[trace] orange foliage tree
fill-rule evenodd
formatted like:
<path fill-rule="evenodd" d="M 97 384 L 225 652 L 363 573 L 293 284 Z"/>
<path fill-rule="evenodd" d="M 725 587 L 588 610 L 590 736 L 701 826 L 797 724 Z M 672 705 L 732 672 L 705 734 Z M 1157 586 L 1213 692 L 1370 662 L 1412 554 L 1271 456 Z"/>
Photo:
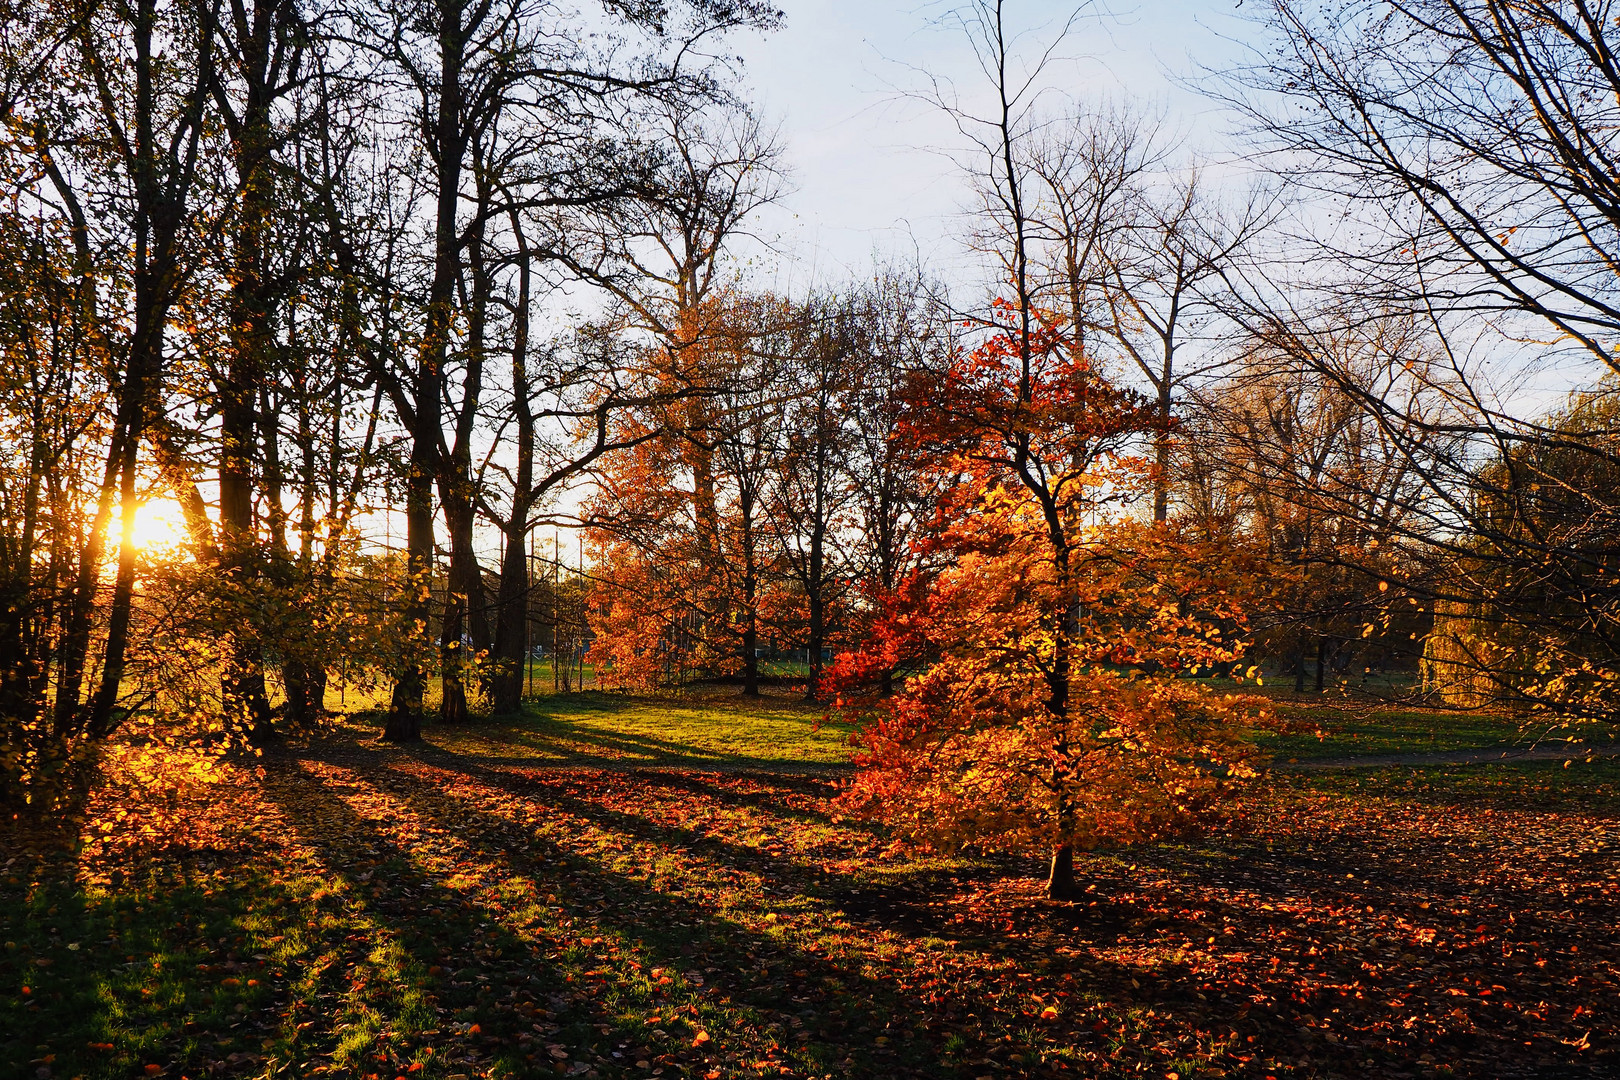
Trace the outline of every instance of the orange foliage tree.
<path fill-rule="evenodd" d="M 865 647 L 840 657 L 828 679 L 845 710 L 861 718 L 857 777 L 841 801 L 855 813 L 888 821 L 914 841 L 1007 850 L 1039 847 L 1052 853 L 1049 895 L 1074 895 L 1073 853 L 1184 833 L 1206 819 L 1238 778 L 1254 775 L 1246 727 L 1262 714 L 1258 701 L 1210 692 L 1187 676 L 1241 659 L 1245 560 L 1241 553 L 1187 540 L 1173 527 L 1130 520 L 1129 506 L 1151 490 L 1151 468 L 1132 451 L 1150 442 L 1164 420 L 1150 402 L 1114 386 L 1069 346 L 1057 320 L 1000 304 L 984 342 L 917 384 L 897 435 L 930 459 L 953 484 L 924 543 L 937 570 L 912 575 L 890 598 Z M 914 672 L 892 698 L 859 697 L 886 670 Z"/>
<path fill-rule="evenodd" d="M 783 402 L 765 338 L 787 320 L 788 306 L 778 299 L 721 293 L 689 312 L 665 353 L 653 366 L 661 386 L 647 408 L 626 411 L 618 419 L 620 449 L 605 455 L 596 476 L 599 485 L 585 507 L 594 566 L 592 657 L 605 684 L 652 686 L 699 677 L 737 677 L 748 695 L 759 693 L 759 652 L 780 637 L 765 620 L 769 612 L 795 612 L 803 605 L 786 595 L 780 548 L 771 537 L 770 491 L 778 464 Z"/>

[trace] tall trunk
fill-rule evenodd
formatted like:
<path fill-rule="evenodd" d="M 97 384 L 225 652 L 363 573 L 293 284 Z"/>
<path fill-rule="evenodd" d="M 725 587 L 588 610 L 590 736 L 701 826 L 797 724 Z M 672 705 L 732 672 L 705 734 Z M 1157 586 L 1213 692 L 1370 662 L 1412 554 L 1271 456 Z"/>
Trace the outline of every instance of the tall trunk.
<path fill-rule="evenodd" d="M 121 522 L 118 565 L 110 607 L 101 675 L 96 691 L 87 704 L 82 723 L 77 726 L 93 738 L 103 738 L 113 729 L 113 710 L 123 684 L 132 614 L 137 550 L 133 539 L 136 513 L 136 469 L 140 436 L 145 427 L 154 383 L 160 370 L 162 328 L 167 316 L 170 281 L 153 280 L 154 275 L 142 275 L 146 280 L 136 282 L 136 331 L 131 343 L 128 383 L 136 384 L 129 396 L 128 416 L 121 418 L 122 442 L 109 457 L 110 472 L 116 477 Z"/>
<path fill-rule="evenodd" d="M 243 221 L 238 231 L 231 306 L 230 354 L 225 381 L 217 388 L 221 407 L 221 456 L 219 470 L 220 527 L 220 572 L 227 592 L 245 612 L 261 572 L 253 510 L 253 465 L 258 423 L 256 400 L 264 377 L 262 359 L 265 355 L 266 317 L 260 301 L 262 231 L 269 208 L 262 189 L 263 160 L 245 155 L 239 165 L 249 177 L 242 198 Z M 261 734 L 270 723 L 259 629 L 247 618 L 234 618 L 228 656 L 222 676 L 222 696 L 228 722 L 239 726 L 242 731 Z"/>
<path fill-rule="evenodd" d="M 878 540 L 879 582 L 882 596 L 886 599 L 891 596 L 896 585 L 898 554 L 895 535 L 897 527 L 894 518 L 896 507 L 894 470 L 886 462 L 883 466 L 879 497 L 877 530 Z M 885 667 L 880 678 L 880 694 L 886 698 L 893 695 L 895 682 L 894 669 Z"/>
<path fill-rule="evenodd" d="M 260 575 L 278 589 L 288 586 L 288 573 L 291 561 L 287 538 L 288 517 L 283 504 L 284 484 L 280 458 L 279 425 L 276 417 L 279 408 L 266 391 L 261 393 L 258 413 L 261 418 L 259 437 L 262 443 L 264 500 L 266 508 L 265 523 L 269 549 L 269 557 Z M 255 715 L 253 725 L 248 731 L 249 742 L 261 746 L 275 737 L 267 701 L 262 718 Z M 258 689 L 264 690 L 262 654 L 255 654 L 260 661 Z M 253 636 L 262 644 L 264 627 L 252 627 Z"/>
<path fill-rule="evenodd" d="M 454 483 L 441 483 L 440 492 L 451 549 L 441 635 L 441 721 L 460 724 L 469 718 L 467 676 L 473 653 L 488 647 L 489 636 L 481 571 L 473 547 L 474 515 L 470 497 Z"/>
<path fill-rule="evenodd" d="M 714 463 L 714 448 L 708 443 L 709 433 L 705 430 L 690 430 L 686 433 L 688 450 L 685 455 L 693 477 L 693 509 L 700 558 L 703 563 L 703 571 L 710 580 L 711 587 L 723 578 L 724 553 L 722 548 Z M 723 619 L 725 611 L 710 614 Z"/>
<path fill-rule="evenodd" d="M 752 515 L 752 500 L 746 491 L 740 501 L 741 537 L 743 560 L 743 613 L 744 619 L 742 639 L 743 679 L 743 695 L 757 698 L 760 694 L 759 683 L 757 599 L 758 586 L 755 545 Z"/>
<path fill-rule="evenodd" d="M 113 728 L 112 713 L 123 681 L 133 603 L 136 552 L 133 540 L 138 449 L 161 380 L 163 333 L 178 285 L 177 238 L 195 168 L 195 149 L 203 95 L 210 74 L 207 30 L 201 34 L 197 86 L 172 139 L 159 139 L 155 65 L 151 47 L 156 23 L 155 0 L 136 0 L 130 15 L 134 58 L 133 144 L 127 162 L 133 194 L 133 328 L 122 382 L 116 387 L 117 406 L 92 524 L 80 557 L 77 578 L 65 619 L 52 726 L 60 739 L 80 730 L 97 739 Z M 118 569 L 110 602 L 101 676 L 96 691 L 81 707 L 79 697 L 84 684 L 99 583 L 115 502 L 119 503 L 121 522 Z M 101 62 L 101 41 L 80 40 L 81 53 L 89 66 Z"/>
<path fill-rule="evenodd" d="M 1155 465 L 1153 487 L 1153 513 L 1156 524 L 1167 521 L 1170 480 L 1171 439 L 1170 434 L 1171 406 L 1171 386 L 1169 380 L 1169 359 L 1166 363 L 1166 376 L 1158 388 L 1158 417 L 1159 427 L 1154 436 Z"/>
<path fill-rule="evenodd" d="M 433 485 L 440 472 L 441 400 L 444 364 L 450 335 L 459 258 L 457 220 L 458 196 L 466 139 L 461 123 L 462 101 L 461 75 L 466 37 L 458 4 L 450 0 L 439 6 L 440 90 L 434 132 L 438 183 L 434 248 L 434 272 L 429 291 L 426 324 L 418 354 L 411 424 L 412 447 L 406 483 L 407 571 L 409 577 L 402 611 L 406 625 L 425 635 L 431 614 L 431 577 L 434 548 Z M 395 742 L 418 740 L 423 716 L 426 672 L 414 657 L 406 662 L 394 686 L 384 737 Z"/>
<path fill-rule="evenodd" d="M 1177 343 L 1177 328 L 1181 303 L 1181 293 L 1178 287 L 1173 296 L 1170 307 L 1160 332 L 1162 347 L 1159 372 L 1152 378 L 1157 394 L 1157 418 L 1159 426 L 1155 434 L 1154 521 L 1161 524 L 1167 520 L 1170 482 L 1170 466 L 1172 406 L 1172 397 L 1175 384 L 1174 368 Z M 1183 280 L 1178 274 L 1177 282 Z"/>
<path fill-rule="evenodd" d="M 833 430 L 829 420 L 825 388 L 826 378 L 823 372 L 822 394 L 818 401 L 814 481 L 810 519 L 810 530 L 805 582 L 808 606 L 808 640 L 806 702 L 818 701 L 823 668 L 822 656 L 826 637 L 825 617 L 826 591 L 825 541 L 828 528 Z"/>
<path fill-rule="evenodd" d="M 1080 630 L 1080 607 L 1077 601 L 1066 603 L 1059 615 L 1058 633 L 1054 637 L 1054 651 L 1048 675 L 1048 710 L 1057 721 L 1058 738 L 1054 747 L 1051 784 L 1057 802 L 1054 809 L 1057 840 L 1054 850 L 1046 890 L 1050 899 L 1073 899 L 1078 893 L 1073 874 L 1073 847 L 1070 839 L 1074 823 L 1074 813 L 1066 791 L 1070 782 L 1069 746 L 1064 721 L 1071 703 L 1072 647 Z M 1054 550 L 1057 579 L 1064 586 L 1059 595 L 1071 596 L 1071 553 L 1066 536 L 1058 524 L 1049 522 L 1049 536 Z"/>
<path fill-rule="evenodd" d="M 518 293 L 514 310 L 514 328 L 511 358 L 512 384 L 517 432 L 517 457 L 511 515 L 503 532 L 504 548 L 498 594 L 494 649 L 497 665 L 493 686 L 493 710 L 499 716 L 520 713 L 524 676 L 527 666 L 527 613 L 529 602 L 529 568 L 525 547 L 529 532 L 528 520 L 534 476 L 535 425 L 530 401 L 527 363 L 530 260 L 521 224 L 513 213 L 512 224 L 518 247 Z"/>
<path fill-rule="evenodd" d="M 311 600 L 321 594 L 314 559 L 315 522 L 316 452 L 310 412 L 307 371 L 301 369 L 296 441 L 299 452 L 299 547 L 296 563 L 288 567 L 289 575 Z M 287 721 L 296 728 L 305 729 L 313 725 L 324 708 L 325 686 L 325 667 L 313 654 L 310 621 L 305 617 L 299 621 L 296 639 L 284 643 L 282 665 Z M 335 518 L 338 512 L 334 499 L 328 513 Z"/>
<path fill-rule="evenodd" d="M 472 444 L 481 398 L 487 307 L 491 284 L 484 261 L 482 224 L 475 225 L 468 243 L 471 294 L 467 297 L 468 330 L 461 408 L 456 418 L 454 438 L 439 481 L 440 498 L 446 520 L 451 555 L 441 640 L 441 720 L 460 724 L 469 718 L 467 679 L 474 650 L 488 650 L 490 643 L 482 577 L 473 544 L 475 518 Z M 490 195 L 481 189 L 478 221 L 483 221 Z"/>
<path fill-rule="evenodd" d="M 818 700 L 823 668 L 822 654 L 825 643 L 825 618 L 824 541 L 825 525 L 822 515 L 822 508 L 818 507 L 812 525 L 808 558 L 807 589 L 808 611 L 808 667 L 805 700 L 812 703 Z"/>
<path fill-rule="evenodd" d="M 135 365 L 140 351 L 132 347 L 124 381 L 118 388 L 118 409 L 99 487 L 97 508 L 80 555 L 73 590 L 66 612 L 58 665 L 57 690 L 53 708 L 53 728 L 57 739 L 65 738 L 81 729 L 86 717 L 79 704 L 86 673 L 96 595 L 115 504 L 119 496 L 126 444 L 131 441 L 131 431 L 140 427 L 131 419 L 144 413 L 145 376 Z"/>
<path fill-rule="evenodd" d="M 498 665 L 492 680 L 492 711 L 498 715 L 511 715 L 521 712 L 523 685 L 526 662 L 526 610 L 529 591 L 527 554 L 525 549 L 526 535 L 521 525 L 513 525 L 503 532 L 504 547 L 498 593 L 494 653 Z"/>
<path fill-rule="evenodd" d="M 257 745 L 273 735 L 264 664 L 264 627 L 256 623 L 249 598 L 266 573 L 253 516 L 253 466 L 260 425 L 259 405 L 275 356 L 272 322 L 274 285 L 267 278 L 267 248 L 277 197 L 272 158 L 275 142 L 272 121 L 273 103 L 282 90 L 275 38 L 282 28 L 281 0 L 259 0 L 251 5 L 240 0 L 231 5 L 235 66 L 244 92 L 240 114 L 235 116 L 231 129 L 233 162 L 241 189 L 231 239 L 234 246 L 226 375 L 217 389 L 221 413 L 221 453 L 219 469 L 221 559 L 218 570 L 240 613 L 231 632 L 230 649 L 222 676 L 222 700 L 227 717 Z M 272 515 L 281 509 L 270 501 Z"/>

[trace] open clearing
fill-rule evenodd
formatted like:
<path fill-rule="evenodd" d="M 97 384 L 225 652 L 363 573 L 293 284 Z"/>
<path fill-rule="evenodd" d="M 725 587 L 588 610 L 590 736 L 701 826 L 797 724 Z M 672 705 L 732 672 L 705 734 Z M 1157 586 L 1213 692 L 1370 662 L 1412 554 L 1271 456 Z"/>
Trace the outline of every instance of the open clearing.
<path fill-rule="evenodd" d="M 1086 859 L 1087 902 L 1057 905 L 1042 899 L 1035 860 L 938 859 L 893 851 L 877 829 L 833 816 L 843 737 L 797 705 L 654 701 L 590 694 L 546 700 L 529 719 L 434 730 L 420 747 L 385 748 L 346 725 L 319 742 L 230 766 L 219 784 L 149 777 L 145 807 L 103 796 L 77 853 L 50 853 L 38 836 L 1 837 L 0 1076 L 201 1077 L 768 1076 L 1582 1077 L 1618 1074 L 1620 767 L 1608 760 L 1275 776 L 1251 795 L 1240 827 L 1193 846 L 1162 846 Z"/>

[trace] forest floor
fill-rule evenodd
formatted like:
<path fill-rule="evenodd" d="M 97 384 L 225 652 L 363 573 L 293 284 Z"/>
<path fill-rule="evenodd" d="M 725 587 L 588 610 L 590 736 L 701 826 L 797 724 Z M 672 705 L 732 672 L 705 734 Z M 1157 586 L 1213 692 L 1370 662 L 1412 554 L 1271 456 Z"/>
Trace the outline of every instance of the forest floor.
<path fill-rule="evenodd" d="M 1610 759 L 1278 773 L 1249 793 L 1234 827 L 1193 845 L 1161 845 L 1083 859 L 1084 902 L 1045 901 L 1035 861 L 930 857 L 893 850 L 878 829 L 833 814 L 844 736 L 791 703 L 652 702 L 590 694 L 548 700 L 528 719 L 432 729 L 420 746 L 389 748 L 357 721 L 307 745 L 223 765 L 119 749 L 73 851 L 38 833 L 0 835 L 0 1077 L 256 1076 L 423 1080 L 505 1076 L 812 1077 L 1610 1077 L 1620 1075 L 1620 763 Z"/>

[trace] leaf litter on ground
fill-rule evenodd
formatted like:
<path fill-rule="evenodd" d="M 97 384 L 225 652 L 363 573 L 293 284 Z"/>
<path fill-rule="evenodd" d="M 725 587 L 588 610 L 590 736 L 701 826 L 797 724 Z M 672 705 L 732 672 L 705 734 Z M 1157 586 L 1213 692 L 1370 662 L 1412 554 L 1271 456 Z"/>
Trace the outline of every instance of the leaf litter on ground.
<path fill-rule="evenodd" d="M 150 814 L 115 785 L 92 810 L 76 856 L 19 833 L 0 878 L 6 901 L 0 1069 L 19 1076 L 338 1076 L 374 1080 L 517 1076 L 825 1077 L 834 1076 L 1599 1076 L 1616 1068 L 1616 770 L 1611 764 L 1384 772 L 1362 777 L 1281 777 L 1249 798 L 1240 827 L 1200 843 L 1090 856 L 1081 869 L 1087 899 L 1063 905 L 1042 898 L 1033 861 L 932 857 L 895 851 L 879 831 L 829 812 L 838 781 L 824 776 L 668 769 L 559 769 L 426 747 L 399 750 L 335 740 L 233 766 L 209 783 L 182 783 Z"/>

